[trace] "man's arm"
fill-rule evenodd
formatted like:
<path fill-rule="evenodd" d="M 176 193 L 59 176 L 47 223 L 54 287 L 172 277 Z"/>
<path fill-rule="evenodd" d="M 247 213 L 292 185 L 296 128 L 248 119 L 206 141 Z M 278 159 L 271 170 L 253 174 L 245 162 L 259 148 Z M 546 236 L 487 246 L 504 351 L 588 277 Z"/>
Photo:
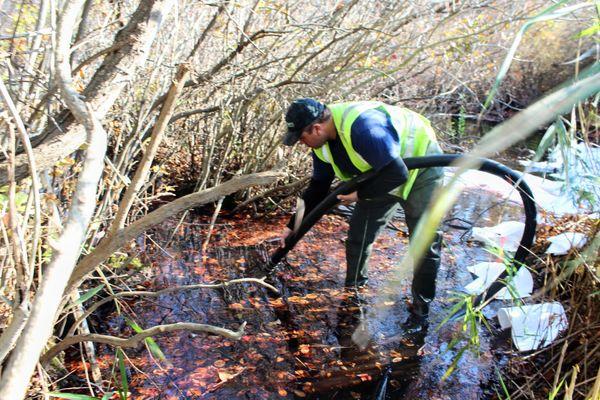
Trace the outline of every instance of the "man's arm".
<path fill-rule="evenodd" d="M 384 112 L 374 109 L 365 112 L 354 121 L 351 132 L 353 145 L 356 150 L 378 173 L 374 179 L 359 189 L 357 193 L 359 199 L 369 199 L 384 195 L 405 183 L 408 179 L 408 171 L 402 159 L 399 155 L 401 146 L 399 136 L 389 118 Z"/>
<path fill-rule="evenodd" d="M 397 157 L 379 169 L 378 174 L 369 182 L 357 190 L 358 199 L 368 199 L 381 196 L 404 184 L 408 179 L 408 170 L 401 157 Z"/>

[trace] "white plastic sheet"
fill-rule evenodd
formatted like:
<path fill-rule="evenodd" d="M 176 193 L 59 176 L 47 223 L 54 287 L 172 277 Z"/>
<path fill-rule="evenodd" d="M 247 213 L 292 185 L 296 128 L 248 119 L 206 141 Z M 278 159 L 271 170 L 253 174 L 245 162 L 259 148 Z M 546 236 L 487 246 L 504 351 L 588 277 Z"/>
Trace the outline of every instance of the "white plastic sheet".
<path fill-rule="evenodd" d="M 505 269 L 504 263 L 490 262 L 482 262 L 466 268 L 471 272 L 478 277 L 465 287 L 465 291 L 470 294 L 480 294 L 486 290 L 498 277 Z M 513 277 L 507 277 L 507 281 L 512 289 L 503 288 L 496 294 L 495 298 L 503 300 L 509 300 L 515 298 L 522 298 L 531 296 L 533 288 L 533 279 L 528 269 L 522 266 Z"/>
<path fill-rule="evenodd" d="M 525 225 L 523 222 L 515 221 L 506 221 L 492 227 L 473 227 L 472 234 L 473 239 L 495 247 L 501 248 L 507 251 L 515 251 L 517 250 L 524 231 Z"/>
<path fill-rule="evenodd" d="M 536 205 L 541 209 L 557 215 L 572 214 L 590 211 L 590 208 L 580 202 L 575 202 L 573 198 L 564 193 L 565 183 L 558 181 L 553 181 L 526 173 L 522 173 L 523 178 L 532 191 Z M 476 170 L 468 170 L 459 178 L 458 183 L 463 189 L 482 190 L 506 199 L 510 201 L 518 204 L 522 203 L 519 193 L 515 188 L 501 178 L 488 173 Z M 449 177 L 454 174 L 453 168 L 446 168 L 446 176 Z"/>
<path fill-rule="evenodd" d="M 519 351 L 528 351 L 537 349 L 549 345 L 561 332 L 567 328 L 568 323 L 563 306 L 557 302 L 539 304 L 505 308 L 499 310 L 497 315 L 500 325 L 504 329 L 511 328 L 511 336 L 514 343 Z"/>
<path fill-rule="evenodd" d="M 584 234 L 576 232 L 565 232 L 555 236 L 548 238 L 548 240 L 551 244 L 546 251 L 546 253 L 554 255 L 564 255 L 568 253 L 571 249 L 576 248 L 581 248 L 586 244 L 587 240 L 586 236 Z"/>
<path fill-rule="evenodd" d="M 584 205 L 587 209 L 598 210 L 598 202 L 582 201 L 578 198 L 580 193 L 586 191 L 596 198 L 600 195 L 600 190 L 597 179 L 598 171 L 600 168 L 600 147 L 597 145 L 580 142 L 564 148 L 556 147 L 549 153 L 547 162 L 522 162 L 521 164 L 525 166 L 532 172 L 539 171 L 547 173 L 554 181 L 553 182 L 559 185 L 560 191 L 554 194 L 561 197 L 569 197 L 567 192 L 571 192 L 571 201 L 575 206 L 571 209 L 564 209 L 566 213 L 577 213 Z"/>

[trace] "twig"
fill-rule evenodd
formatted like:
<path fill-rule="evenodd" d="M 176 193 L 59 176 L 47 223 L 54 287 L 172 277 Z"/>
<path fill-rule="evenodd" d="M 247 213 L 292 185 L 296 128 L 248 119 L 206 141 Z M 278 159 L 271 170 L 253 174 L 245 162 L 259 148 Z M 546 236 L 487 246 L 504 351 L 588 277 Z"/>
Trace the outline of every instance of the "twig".
<path fill-rule="evenodd" d="M 205 252 L 209 244 L 212 234 L 212 232 L 222 205 L 224 197 L 221 197 L 218 201 L 209 225 L 205 240 L 201 248 L 203 253 Z"/>
<path fill-rule="evenodd" d="M 269 196 L 273 195 L 274 193 L 285 192 L 289 194 L 293 193 L 301 187 L 306 184 L 310 177 L 305 177 L 287 185 L 275 187 L 262 192 L 246 200 L 235 207 L 231 212 L 234 212 L 259 199 Z"/>
<path fill-rule="evenodd" d="M 93 251 L 80 261 L 71 277 L 67 291 L 79 285 L 86 275 L 91 272 L 108 257 L 130 240 L 135 238 L 148 229 L 170 217 L 190 208 L 213 201 L 228 194 L 256 185 L 269 184 L 283 175 L 276 172 L 264 172 L 236 177 L 216 187 L 188 195 L 173 201 L 144 216 L 122 230 L 118 236 L 103 239 Z"/>
<path fill-rule="evenodd" d="M 140 342 L 149 337 L 161 334 L 183 330 L 195 332 L 204 332 L 222 336 L 229 339 L 238 340 L 243 336 L 246 322 L 243 322 L 236 332 L 228 329 L 206 324 L 202 324 L 182 322 L 172 324 L 160 325 L 144 330 L 129 338 L 122 338 L 111 336 L 98 334 L 80 335 L 68 337 L 60 343 L 50 349 L 41 357 L 40 362 L 45 364 L 62 351 L 74 344 L 85 341 L 89 341 L 122 347 L 137 347 Z"/>
<path fill-rule="evenodd" d="M 150 291 L 134 291 L 115 293 L 91 305 L 83 315 L 74 322 L 67 334 L 68 337 L 74 334 L 75 330 L 79 324 L 101 306 L 117 298 L 139 296 L 154 297 L 158 297 L 165 294 L 184 291 L 207 288 L 217 289 L 218 288 L 225 288 L 231 285 L 241 283 L 255 283 L 265 287 L 277 294 L 280 293 L 278 289 L 266 282 L 266 277 L 261 278 L 240 278 L 220 283 L 206 284 L 199 284 L 171 287 L 154 292 Z"/>
<path fill-rule="evenodd" d="M 26 151 L 30 174 L 32 178 L 32 188 L 33 192 L 35 216 L 34 223 L 34 233 L 32 241 L 31 255 L 29 261 L 26 288 L 28 290 L 33 280 L 33 272 L 35 268 L 36 253 L 41 231 L 40 181 L 38 176 L 34 154 L 31 145 L 28 134 L 21 118 L 2 80 L 0 80 L 0 92 L 7 107 L 15 122 L 20 139 Z"/>

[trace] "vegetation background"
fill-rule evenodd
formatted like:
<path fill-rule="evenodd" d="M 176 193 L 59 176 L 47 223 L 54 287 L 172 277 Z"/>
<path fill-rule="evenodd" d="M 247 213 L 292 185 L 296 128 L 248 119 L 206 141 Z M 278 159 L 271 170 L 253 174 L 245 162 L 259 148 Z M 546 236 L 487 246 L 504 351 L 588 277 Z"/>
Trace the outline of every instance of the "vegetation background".
<path fill-rule="evenodd" d="M 115 291 L 121 291 L 113 278 L 121 269 L 137 261 L 126 252 L 135 248 L 134 239 L 150 227 L 196 206 L 217 204 L 216 208 L 244 204 L 258 213 L 276 206 L 301 189 L 310 166 L 306 152 L 280 146 L 284 112 L 293 98 L 311 96 L 326 102 L 375 99 L 415 109 L 431 119 L 447 152 L 468 151 L 486 131 L 507 120 L 566 81 L 598 76 L 599 5 L 597 1 L 486 0 L 446 1 L 374 1 L 360 0 L 316 1 L 242 0 L 238 1 L 112 0 L 22 0 L 0 2 L 0 87 L 3 100 L 0 110 L 0 329 L 0 399 L 39 398 L 61 386 L 53 383 L 61 369 L 48 366 L 52 357 L 87 333 L 85 325 L 58 338 L 61 323 L 68 314 L 83 320 L 98 286 L 88 279 L 92 273 Z M 591 245 L 565 259 L 539 260 L 553 287 L 544 291 L 545 296 L 569 299 L 570 330 L 565 340 L 535 356 L 546 363 L 534 376 L 520 376 L 519 364 L 507 369 L 502 397 L 519 398 L 551 397 L 596 398 L 600 389 L 598 374 L 599 346 L 598 272 L 595 263 L 598 224 L 572 219 L 573 226 L 584 226 Z M 571 99 L 570 112 L 541 121 L 532 141 L 541 143 L 540 156 L 556 145 L 565 150 L 581 142 L 593 147 L 598 145 L 597 94 L 597 86 L 590 84 L 587 93 Z M 576 192 L 597 205 L 597 193 Z M 107 380 L 102 390 L 108 392 L 120 383 Z M 158 331 L 145 331 L 134 342 L 139 343 Z M 556 119 L 552 136 L 542 133 Z M 218 331 L 234 338 L 238 331 Z M 205 330 L 195 325 L 185 329 Z"/>

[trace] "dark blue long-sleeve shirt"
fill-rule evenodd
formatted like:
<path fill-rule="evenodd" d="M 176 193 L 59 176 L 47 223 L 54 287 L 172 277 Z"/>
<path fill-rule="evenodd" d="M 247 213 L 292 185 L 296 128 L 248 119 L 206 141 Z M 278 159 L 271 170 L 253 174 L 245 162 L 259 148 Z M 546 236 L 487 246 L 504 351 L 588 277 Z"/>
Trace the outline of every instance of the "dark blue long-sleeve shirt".
<path fill-rule="evenodd" d="M 360 114 L 353 123 L 351 129 L 352 145 L 356 152 L 379 173 L 374 179 L 357 191 L 359 199 L 370 199 L 386 194 L 405 183 L 408 178 L 408 171 L 400 156 L 400 139 L 387 114 L 377 109 L 370 109 Z M 305 202 L 305 215 L 325 197 L 335 176 L 333 168 L 330 164 L 323 162 L 313 152 L 313 173 L 308 187 L 302 196 Z M 338 167 L 347 174 L 356 176 L 361 173 L 352 163 L 342 144 L 339 135 L 336 139 L 328 142 L 332 157 Z M 293 226 L 293 217 L 288 226 Z"/>

